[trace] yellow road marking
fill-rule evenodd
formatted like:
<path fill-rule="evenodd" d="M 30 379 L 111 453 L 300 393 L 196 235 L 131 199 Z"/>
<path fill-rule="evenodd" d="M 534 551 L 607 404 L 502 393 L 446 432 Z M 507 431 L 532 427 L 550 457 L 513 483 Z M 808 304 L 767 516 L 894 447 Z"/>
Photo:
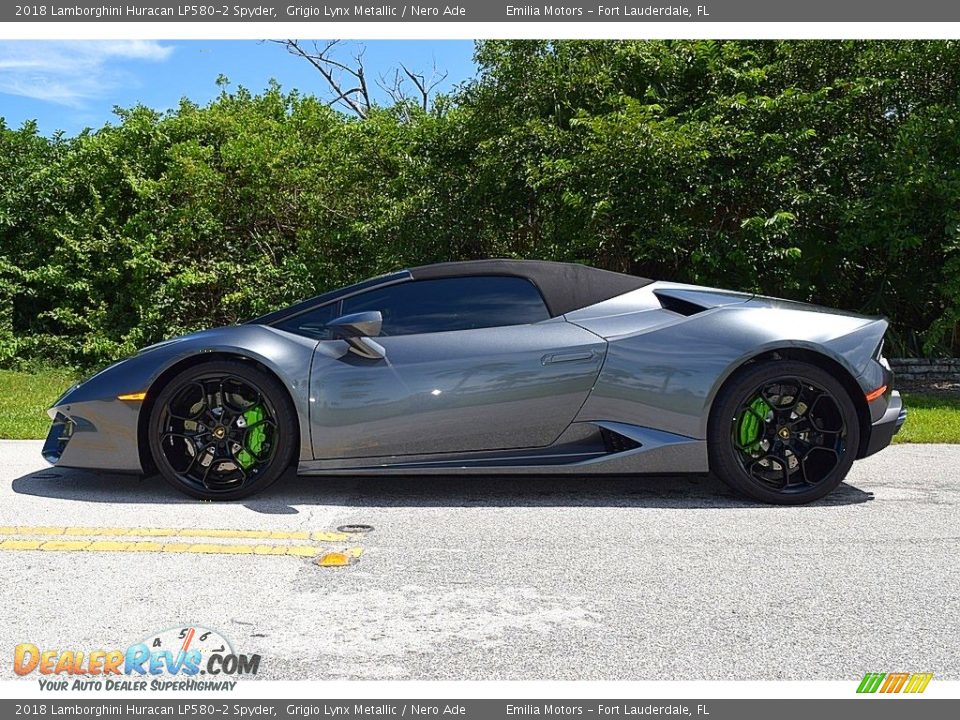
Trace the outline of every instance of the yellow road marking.
<path fill-rule="evenodd" d="M 202 543 L 160 543 L 149 541 L 126 541 L 122 542 L 79 540 L 70 541 L 58 540 L 2 540 L 0 544 L 0 550 L 14 550 L 72 552 L 154 552 L 174 554 L 217 554 L 240 555 L 281 555 L 301 557 L 315 557 L 324 552 L 324 548 L 307 545 L 265 545 Z M 364 550 L 358 546 L 339 551 L 358 559 Z"/>
<path fill-rule="evenodd" d="M 40 547 L 41 550 L 56 551 L 72 551 L 85 549 L 89 543 L 85 541 L 48 541 L 43 543 Z"/>
<path fill-rule="evenodd" d="M 307 546 L 288 546 L 286 554 L 294 555 L 302 557 L 315 557 L 321 550 L 320 548 Z"/>
<path fill-rule="evenodd" d="M 65 534 L 66 527 L 56 527 L 38 526 L 29 528 L 30 532 L 21 532 L 26 528 L 12 527 L 0 527 L 0 534 L 7 535 L 20 535 L 24 534 L 37 535 L 61 535 Z"/>
<path fill-rule="evenodd" d="M 322 556 L 330 551 L 314 543 L 340 543 L 358 539 L 356 534 L 328 531 L 241 530 L 202 528 L 132 528 L 49 526 L 0 526 L 0 550 L 115 553 L 120 552 L 146 552 L 180 554 L 205 554 L 287 556 L 313 558 Z M 344 554 L 355 562 L 364 552 L 360 546 L 332 551 Z M 198 538 L 225 541 L 308 541 L 297 544 L 274 542 L 191 542 Z"/>
<path fill-rule="evenodd" d="M 0 543 L 0 549 L 5 550 L 37 550 L 42 545 L 42 541 L 32 540 L 5 540 Z"/>
<path fill-rule="evenodd" d="M 336 531 L 321 531 L 311 533 L 311 540 L 319 542 L 340 542 L 356 538 L 356 534 L 347 533 Z"/>
<path fill-rule="evenodd" d="M 89 551 L 100 552 L 120 552 L 132 550 L 130 542 L 110 541 L 93 541 L 85 548 Z M 138 543 L 138 550 L 144 552 L 156 552 L 162 550 L 163 546 L 161 543 L 143 541 L 142 543 Z"/>
<path fill-rule="evenodd" d="M 356 536 L 348 533 L 329 531 L 314 531 L 240 530 L 204 528 L 122 528 L 100 527 L 25 526 L 0 526 L 0 535 L 57 536 L 97 536 L 184 537 L 239 539 L 302 540 L 321 542 L 345 542 Z"/>
<path fill-rule="evenodd" d="M 254 554 L 259 555 L 281 555 L 285 554 L 285 547 L 278 545 L 256 545 L 254 548 Z"/>

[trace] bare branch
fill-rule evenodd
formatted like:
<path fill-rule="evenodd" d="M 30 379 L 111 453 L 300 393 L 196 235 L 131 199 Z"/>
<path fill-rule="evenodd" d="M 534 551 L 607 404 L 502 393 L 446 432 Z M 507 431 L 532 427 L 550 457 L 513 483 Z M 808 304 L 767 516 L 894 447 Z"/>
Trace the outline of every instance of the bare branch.
<path fill-rule="evenodd" d="M 387 76 L 380 74 L 376 83 L 388 96 L 394 104 L 399 104 L 407 99 L 402 87 L 403 83 L 399 70 L 394 69 L 392 78 L 388 80 Z"/>
<path fill-rule="evenodd" d="M 367 118 L 373 105 L 364 60 L 365 48 L 361 46 L 352 56 L 353 62 L 349 63 L 337 58 L 335 52 L 341 41 L 312 42 L 312 50 L 307 48 L 297 39 L 272 41 L 284 46 L 288 52 L 309 62 L 323 77 L 332 94 L 329 106 L 339 105 L 349 110 L 361 119 Z M 401 63 L 400 70 L 394 69 L 392 80 L 382 74 L 373 82 L 383 90 L 396 106 L 401 106 L 407 120 L 411 120 L 410 103 L 415 103 L 425 112 L 429 110 L 433 93 L 438 86 L 446 80 L 448 72 L 438 73 L 435 61 L 430 74 L 418 73 Z M 413 90 L 408 93 L 406 84 L 411 82 Z"/>
<path fill-rule="evenodd" d="M 421 106 L 425 112 L 428 106 L 429 94 L 425 84 L 425 80 L 423 75 L 419 75 L 409 70 L 406 66 L 401 63 L 401 68 L 406 75 L 413 83 L 419 94 Z"/>
<path fill-rule="evenodd" d="M 334 58 L 332 53 L 338 44 L 338 40 L 327 41 L 322 46 L 314 41 L 312 52 L 303 46 L 297 39 L 273 41 L 285 47 L 291 54 L 306 60 L 320 73 L 334 95 L 329 105 L 341 104 L 362 119 L 368 116 L 372 104 L 367 86 L 366 77 L 362 60 L 363 50 L 354 55 L 355 67 Z M 343 83 L 341 77 L 344 73 L 356 80 L 356 86 L 352 87 Z"/>
<path fill-rule="evenodd" d="M 354 57 L 356 65 L 356 69 L 353 73 L 359 81 L 362 95 L 367 109 L 371 108 L 371 102 L 368 89 L 363 61 L 363 56 L 366 48 L 362 48 Z"/>
<path fill-rule="evenodd" d="M 447 78 L 448 74 L 445 70 L 442 74 L 438 74 L 435 61 L 434 61 L 429 78 L 425 74 L 413 72 L 401 63 L 402 70 L 414 85 L 417 91 L 422 109 L 428 111 L 431 92 L 437 87 Z"/>

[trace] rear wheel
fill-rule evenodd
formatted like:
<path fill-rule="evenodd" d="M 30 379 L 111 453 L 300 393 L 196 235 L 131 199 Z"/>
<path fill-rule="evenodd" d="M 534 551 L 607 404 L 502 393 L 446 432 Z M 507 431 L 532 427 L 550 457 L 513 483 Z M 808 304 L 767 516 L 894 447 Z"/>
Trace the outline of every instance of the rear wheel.
<path fill-rule="evenodd" d="M 723 387 L 714 404 L 708 435 L 711 469 L 733 489 L 756 500 L 778 504 L 801 504 L 824 497 L 841 483 L 851 468 L 859 442 L 859 423 L 855 406 L 842 383 L 821 368 L 799 361 L 770 361 L 751 364 L 738 373 Z"/>
<path fill-rule="evenodd" d="M 211 500 L 233 500 L 253 495 L 276 481 L 290 465 L 298 442 L 294 409 L 285 390 L 274 377 L 244 362 L 227 360 L 205 363 L 189 368 L 170 380 L 154 401 L 148 429 L 151 453 L 161 475 L 175 488 L 193 497 Z"/>

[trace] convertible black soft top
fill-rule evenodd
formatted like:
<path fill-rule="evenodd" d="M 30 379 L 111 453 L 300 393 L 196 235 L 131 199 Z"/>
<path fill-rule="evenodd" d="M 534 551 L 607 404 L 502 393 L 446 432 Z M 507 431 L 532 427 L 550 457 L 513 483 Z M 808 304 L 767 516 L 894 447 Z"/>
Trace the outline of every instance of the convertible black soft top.
<path fill-rule="evenodd" d="M 408 271 L 414 280 L 487 275 L 512 276 L 529 279 L 540 291 L 551 315 L 555 317 L 617 296 L 651 284 L 653 280 L 572 263 L 529 260 L 490 259 L 473 261 L 440 263 L 412 268 Z"/>
<path fill-rule="evenodd" d="M 558 316 L 603 301 L 645 286 L 653 282 L 649 279 L 595 268 L 579 264 L 531 260 L 489 259 L 483 260 L 441 263 L 416 267 L 373 278 L 351 286 L 334 290 L 245 322 L 255 324 L 273 324 L 349 295 L 372 288 L 406 281 L 486 275 L 511 276 L 526 278 L 538 288 L 552 317 Z"/>

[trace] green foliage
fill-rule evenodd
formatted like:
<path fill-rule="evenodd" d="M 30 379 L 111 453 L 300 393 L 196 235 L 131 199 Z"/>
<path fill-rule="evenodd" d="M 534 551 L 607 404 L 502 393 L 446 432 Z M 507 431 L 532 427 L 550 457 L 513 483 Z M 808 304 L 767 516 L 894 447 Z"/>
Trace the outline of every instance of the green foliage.
<path fill-rule="evenodd" d="M 32 124 L 14 130 L 0 122 L 0 365 L 53 361 L 91 367 L 172 335 L 250 317 L 327 289 L 414 263 L 495 255 L 570 260 L 651 276 L 756 291 L 890 316 L 898 355 L 954 353 L 960 309 L 960 44 L 953 42 L 488 41 L 477 44 L 478 77 L 426 113 L 407 106 L 376 108 L 362 121 L 338 113 L 317 99 L 271 86 L 258 95 L 222 84 L 220 97 L 201 107 L 186 101 L 167 114 L 141 107 L 119 110 L 116 123 L 69 138 L 40 136 Z"/>
<path fill-rule="evenodd" d="M 68 371 L 52 368 L 35 368 L 33 372 L 0 370 L 0 439 L 40 439 L 46 437 L 50 427 L 50 419 L 46 413 L 47 408 L 76 380 L 76 376 Z"/>
<path fill-rule="evenodd" d="M 908 409 L 908 419 L 898 434 L 894 436 L 894 443 L 960 443 L 960 394 L 942 394 L 936 395 L 907 393 L 904 398 L 904 402 Z"/>

